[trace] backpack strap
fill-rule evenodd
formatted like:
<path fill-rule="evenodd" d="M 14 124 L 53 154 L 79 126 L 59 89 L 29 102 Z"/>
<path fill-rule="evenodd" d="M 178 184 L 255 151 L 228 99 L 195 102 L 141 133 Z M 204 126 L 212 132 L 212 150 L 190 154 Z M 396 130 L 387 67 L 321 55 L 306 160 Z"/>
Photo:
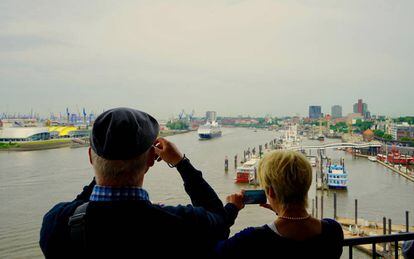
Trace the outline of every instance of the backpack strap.
<path fill-rule="evenodd" d="M 69 219 L 70 235 L 72 240 L 76 245 L 77 248 L 81 248 L 85 249 L 86 247 L 86 228 L 85 224 L 86 212 L 89 202 L 87 202 L 77 207 L 74 213 Z"/>

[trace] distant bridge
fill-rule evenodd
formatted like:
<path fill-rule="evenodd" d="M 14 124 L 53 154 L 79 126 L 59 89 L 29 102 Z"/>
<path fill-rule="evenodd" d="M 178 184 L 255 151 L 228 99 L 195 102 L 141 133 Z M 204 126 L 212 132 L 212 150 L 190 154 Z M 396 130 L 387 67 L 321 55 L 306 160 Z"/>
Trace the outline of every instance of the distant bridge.
<path fill-rule="evenodd" d="M 298 150 L 315 149 L 319 150 L 321 149 L 340 148 L 361 148 L 378 147 L 382 147 L 382 143 L 327 143 L 329 144 L 319 145 L 315 145 L 299 146 L 289 147 L 285 149 L 290 150 Z"/>

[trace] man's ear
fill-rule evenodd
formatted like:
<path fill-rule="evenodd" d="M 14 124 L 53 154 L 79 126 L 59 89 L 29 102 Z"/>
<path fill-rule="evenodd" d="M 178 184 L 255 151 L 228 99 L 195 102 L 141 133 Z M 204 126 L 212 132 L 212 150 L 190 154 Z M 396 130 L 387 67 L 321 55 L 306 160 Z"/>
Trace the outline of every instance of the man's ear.
<path fill-rule="evenodd" d="M 93 165 L 92 161 L 91 152 L 91 148 L 90 146 L 88 150 L 89 160 L 90 164 Z"/>
<path fill-rule="evenodd" d="M 153 147 L 151 147 L 148 153 L 147 160 L 147 165 L 149 168 L 153 166 L 155 161 L 155 151 Z"/>

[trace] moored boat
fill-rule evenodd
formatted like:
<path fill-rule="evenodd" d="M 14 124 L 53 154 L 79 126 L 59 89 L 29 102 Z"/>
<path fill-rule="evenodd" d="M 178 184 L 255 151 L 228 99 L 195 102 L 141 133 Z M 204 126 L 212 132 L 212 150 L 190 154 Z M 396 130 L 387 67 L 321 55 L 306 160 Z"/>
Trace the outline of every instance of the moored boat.
<path fill-rule="evenodd" d="M 235 183 L 251 183 L 257 179 L 257 165 L 259 161 L 259 158 L 252 158 L 244 163 L 242 166 L 237 167 L 236 172 L 236 174 Z"/>
<path fill-rule="evenodd" d="M 391 152 L 387 154 L 389 155 L 379 154 L 376 156 L 377 160 L 384 162 L 389 162 L 389 163 L 406 165 L 414 163 L 414 159 L 412 156 L 408 155 L 402 155 L 395 146 L 393 146 Z"/>
<path fill-rule="evenodd" d="M 368 156 L 368 160 L 373 161 L 371 162 L 376 162 L 377 160 L 378 159 L 374 156 Z"/>
<path fill-rule="evenodd" d="M 327 168 L 327 184 L 328 188 L 333 189 L 347 189 L 348 177 L 348 175 L 345 169 L 344 162 L 343 158 L 340 164 L 332 164 L 328 163 Z"/>

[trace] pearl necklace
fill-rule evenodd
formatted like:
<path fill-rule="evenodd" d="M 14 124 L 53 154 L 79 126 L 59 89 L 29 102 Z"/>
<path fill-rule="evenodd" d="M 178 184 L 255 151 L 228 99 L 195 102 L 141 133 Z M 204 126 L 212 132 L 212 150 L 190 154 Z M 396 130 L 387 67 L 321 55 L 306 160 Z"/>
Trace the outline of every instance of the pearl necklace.
<path fill-rule="evenodd" d="M 307 216 L 301 217 L 297 217 L 281 216 L 279 214 L 278 218 L 289 220 L 305 220 L 311 217 L 312 216 L 308 214 Z"/>

